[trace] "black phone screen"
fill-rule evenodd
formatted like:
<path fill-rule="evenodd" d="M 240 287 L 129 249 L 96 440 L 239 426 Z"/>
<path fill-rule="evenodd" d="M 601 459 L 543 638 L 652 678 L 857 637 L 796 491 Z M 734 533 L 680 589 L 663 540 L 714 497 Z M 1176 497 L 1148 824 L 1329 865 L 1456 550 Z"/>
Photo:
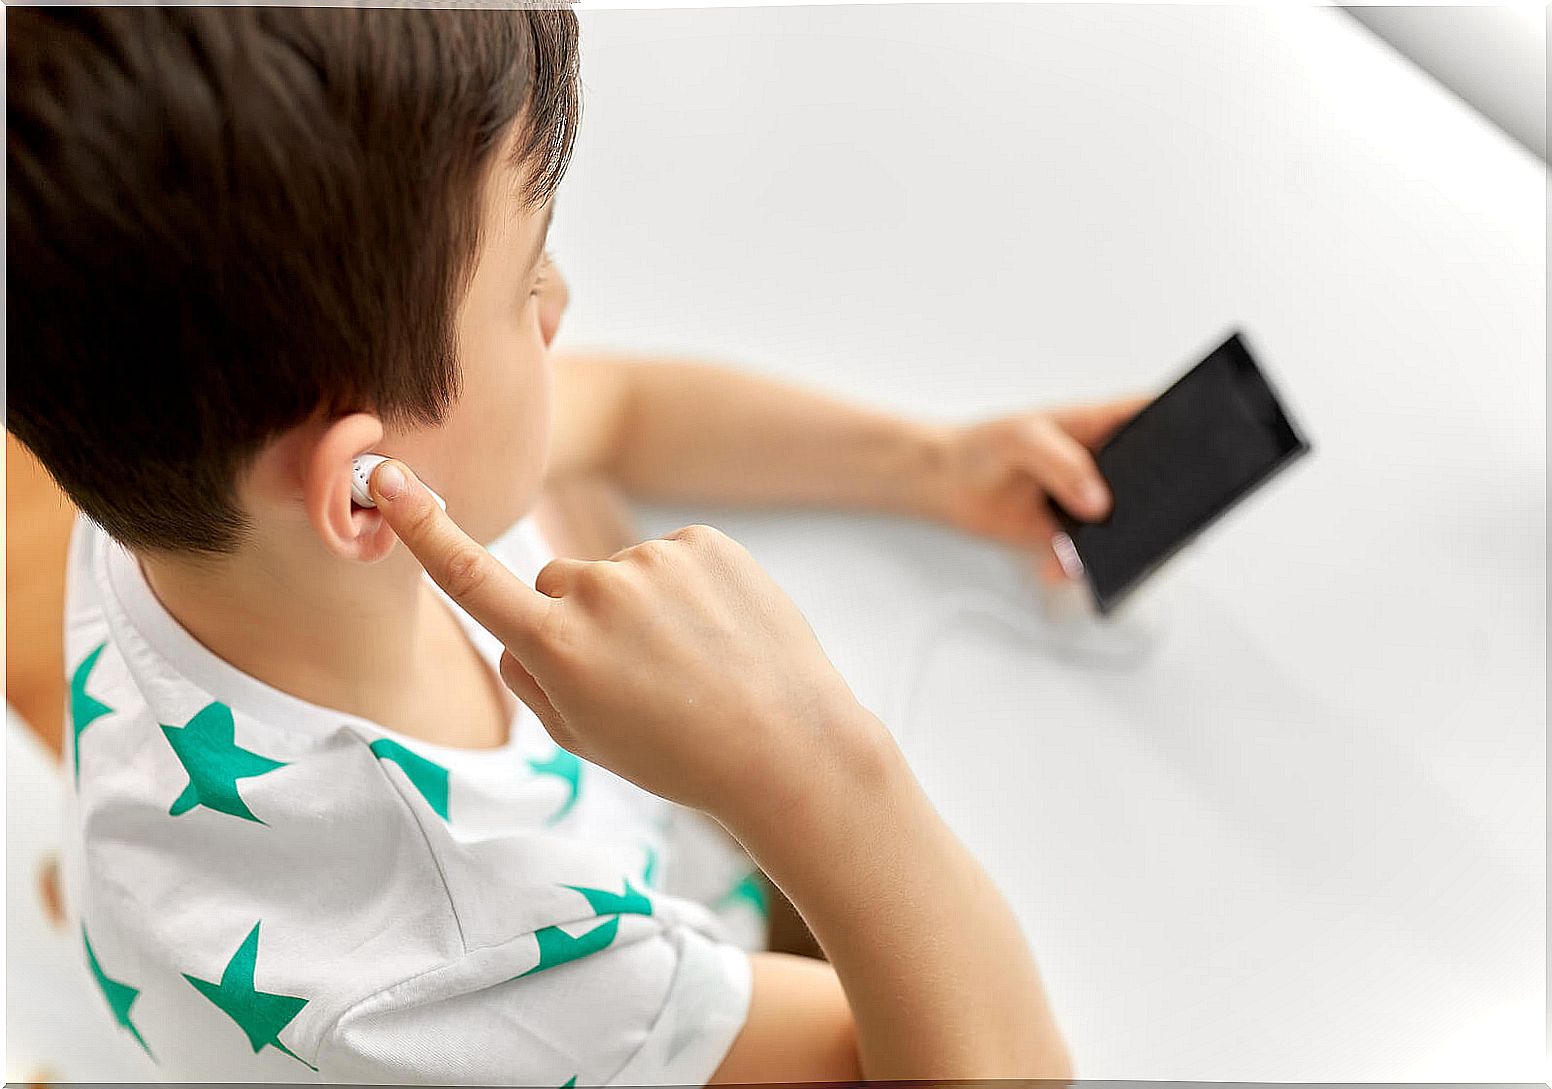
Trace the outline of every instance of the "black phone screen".
<path fill-rule="evenodd" d="M 1102 523 L 1082 523 L 1057 510 L 1078 554 L 1098 608 L 1106 613 L 1155 569 L 1240 500 L 1310 449 L 1278 400 L 1239 332 L 1234 334 L 1125 424 L 1096 453 L 1096 462 L 1113 495 L 1112 514 Z"/>

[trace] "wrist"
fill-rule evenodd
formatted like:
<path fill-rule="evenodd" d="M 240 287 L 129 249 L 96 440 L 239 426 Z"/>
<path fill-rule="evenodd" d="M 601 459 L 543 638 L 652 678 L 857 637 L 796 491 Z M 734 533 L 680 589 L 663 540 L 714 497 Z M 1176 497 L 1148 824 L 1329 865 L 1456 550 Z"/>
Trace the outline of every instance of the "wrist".
<path fill-rule="evenodd" d="M 904 419 L 898 421 L 892 441 L 890 478 L 895 483 L 889 494 L 895 499 L 890 506 L 893 513 L 935 522 L 948 522 L 952 451 L 958 428 L 952 425 Z"/>
<path fill-rule="evenodd" d="M 749 800 L 749 804 L 717 818 L 763 866 L 768 861 L 779 869 L 816 851 L 824 853 L 828 838 L 855 826 L 861 815 L 874 813 L 890 799 L 906 797 L 919 787 L 902 751 L 884 723 L 858 703 L 826 725 L 824 749 L 805 761 L 789 761 L 788 766 L 802 769 Z"/>

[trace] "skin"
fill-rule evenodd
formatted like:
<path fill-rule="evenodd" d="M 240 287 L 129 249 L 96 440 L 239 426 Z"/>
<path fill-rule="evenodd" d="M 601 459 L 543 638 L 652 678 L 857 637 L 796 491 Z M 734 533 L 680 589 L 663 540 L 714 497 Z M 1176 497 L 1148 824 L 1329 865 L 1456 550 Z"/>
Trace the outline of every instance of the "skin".
<path fill-rule="evenodd" d="M 550 353 L 569 289 L 552 263 L 535 292 L 546 221 L 518 203 L 520 175 L 500 156 L 481 195 L 485 231 L 476 269 L 457 316 L 464 393 L 442 427 L 401 432 L 369 413 L 308 421 L 267 446 L 237 489 L 257 534 L 238 554 L 210 562 L 157 554 L 140 558 L 155 594 L 189 632 L 236 667 L 298 697 L 443 744 L 480 748 L 502 744 L 514 694 L 534 709 L 559 744 L 655 792 L 712 813 L 800 910 L 832 963 L 772 952 L 751 957 L 755 988 L 748 1021 L 714 1081 L 815 1080 L 891 1077 L 1069 1077 L 1070 1065 L 1021 929 L 989 878 L 936 815 L 882 725 L 857 704 L 796 610 L 736 543 L 701 526 L 599 560 L 556 559 L 531 589 L 480 560 L 484 545 L 577 480 L 604 481 L 629 497 L 855 507 L 930 519 L 1018 548 L 1047 582 L 1063 578 L 1051 549 L 1050 496 L 1081 517 L 1103 517 L 1109 502 L 1089 452 L 1146 400 L 1024 412 L 963 426 L 913 422 L 700 361 L 594 352 Z M 347 483 L 352 457 L 374 450 L 402 460 L 448 501 L 448 511 L 382 495 L 382 468 L 372 482 L 381 510 L 354 508 Z M 422 576 L 425 570 L 508 646 L 499 678 L 491 674 Z M 838 865 L 876 892 L 859 906 L 833 880 Z M 708 692 L 698 714 L 686 714 L 685 690 Z M 949 928 L 974 938 L 953 949 L 937 938 Z M 741 654 L 749 669 L 726 670 L 729 654 Z"/>

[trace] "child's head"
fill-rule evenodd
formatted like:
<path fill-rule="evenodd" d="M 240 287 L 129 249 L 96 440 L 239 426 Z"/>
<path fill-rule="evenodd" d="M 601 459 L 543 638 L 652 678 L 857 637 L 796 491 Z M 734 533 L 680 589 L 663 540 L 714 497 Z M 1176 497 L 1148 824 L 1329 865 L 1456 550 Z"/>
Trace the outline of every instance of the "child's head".
<path fill-rule="evenodd" d="M 571 11 L 125 8 L 11 10 L 8 15 L 8 429 L 34 451 L 79 508 L 124 544 L 144 553 L 223 554 L 308 527 L 336 555 L 372 560 L 391 542 L 376 513 L 349 507 L 349 460 L 370 449 L 403 457 L 443 494 L 469 533 L 487 540 L 520 516 L 536 495 L 549 433 L 550 389 L 546 353 L 565 301 L 558 270 L 535 263 L 578 124 L 577 23 Z"/>

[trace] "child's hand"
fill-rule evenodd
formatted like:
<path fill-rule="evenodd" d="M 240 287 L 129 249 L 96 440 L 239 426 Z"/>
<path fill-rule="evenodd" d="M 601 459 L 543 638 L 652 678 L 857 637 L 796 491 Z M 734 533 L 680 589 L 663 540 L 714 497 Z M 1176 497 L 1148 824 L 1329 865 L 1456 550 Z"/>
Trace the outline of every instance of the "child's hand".
<path fill-rule="evenodd" d="M 951 430 L 945 443 L 948 455 L 940 499 L 943 520 L 960 529 L 1029 550 L 1042 581 L 1055 584 L 1066 577 L 1050 542 L 1059 528 L 1046 499 L 1053 498 L 1075 517 L 1092 522 L 1108 515 L 1112 499 L 1091 453 L 1152 398 L 1140 395 L 1100 404 L 1025 412 Z"/>
<path fill-rule="evenodd" d="M 508 648 L 500 661 L 503 680 L 537 715 L 557 744 L 663 797 L 706 811 L 723 822 L 760 822 L 847 782 L 886 729 L 856 701 L 797 608 L 741 545 L 709 526 L 690 526 L 595 561 L 561 558 L 546 564 L 529 587 L 458 528 L 400 462 L 385 461 L 368 482 L 378 511 L 445 592 Z"/>

